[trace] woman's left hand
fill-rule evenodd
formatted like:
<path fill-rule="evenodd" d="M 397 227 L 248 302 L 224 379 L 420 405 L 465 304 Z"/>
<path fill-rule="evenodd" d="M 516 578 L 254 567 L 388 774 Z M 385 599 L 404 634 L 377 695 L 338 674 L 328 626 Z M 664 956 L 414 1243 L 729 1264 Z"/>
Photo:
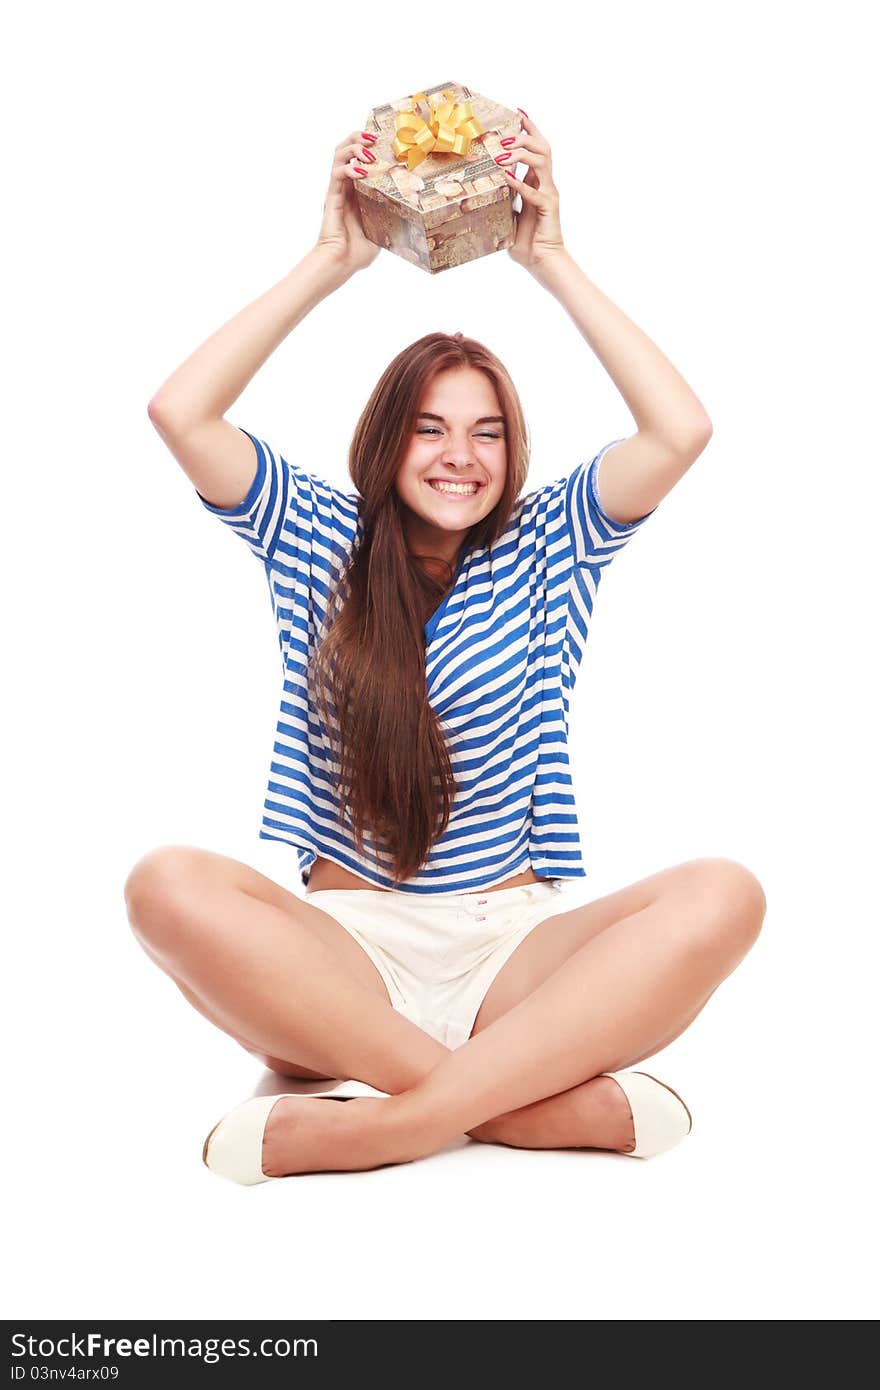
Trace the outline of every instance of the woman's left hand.
<path fill-rule="evenodd" d="M 559 193 L 553 180 L 551 148 L 532 120 L 523 113 L 523 128 L 513 145 L 506 148 L 511 158 L 498 167 L 505 169 L 512 196 L 518 191 L 522 199 L 522 209 L 515 217 L 515 241 L 507 252 L 518 263 L 533 271 L 549 258 L 565 250 L 559 216 Z M 517 162 L 528 164 L 528 170 L 523 181 L 513 176 L 513 167 Z"/>

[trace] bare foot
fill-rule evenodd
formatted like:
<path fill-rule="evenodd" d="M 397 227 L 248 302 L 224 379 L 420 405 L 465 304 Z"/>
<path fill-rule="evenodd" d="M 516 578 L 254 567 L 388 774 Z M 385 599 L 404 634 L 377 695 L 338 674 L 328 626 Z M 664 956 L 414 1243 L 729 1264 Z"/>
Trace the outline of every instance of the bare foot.
<path fill-rule="evenodd" d="M 264 1130 L 261 1165 L 265 1176 L 275 1177 L 314 1172 L 363 1170 L 409 1160 L 399 1142 L 391 1139 L 383 1122 L 385 1098 L 349 1098 L 284 1096 L 272 1107 Z"/>
<path fill-rule="evenodd" d="M 624 1091 L 614 1079 L 606 1076 L 599 1076 L 584 1084 L 589 1091 L 588 1101 L 597 1109 L 596 1122 L 598 1127 L 600 1113 L 605 1127 L 603 1142 L 592 1141 L 589 1146 L 607 1148 L 625 1152 L 632 1151 L 636 1146 L 634 1122 L 631 1109 Z"/>
<path fill-rule="evenodd" d="M 631 1110 L 623 1090 L 612 1077 L 598 1076 L 565 1092 L 544 1098 L 520 1109 L 498 1117 L 468 1133 L 479 1140 L 530 1148 L 601 1148 L 630 1153 L 635 1147 L 635 1132 Z"/>

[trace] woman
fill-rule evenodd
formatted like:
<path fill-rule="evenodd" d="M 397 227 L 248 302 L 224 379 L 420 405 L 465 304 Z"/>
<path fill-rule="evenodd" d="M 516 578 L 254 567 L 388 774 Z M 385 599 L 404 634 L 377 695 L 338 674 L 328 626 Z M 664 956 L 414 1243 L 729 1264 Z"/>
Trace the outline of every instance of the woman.
<path fill-rule="evenodd" d="M 223 418 L 255 372 L 307 312 L 379 254 L 362 232 L 351 182 L 362 175 L 371 137 L 355 132 L 336 148 L 319 241 L 286 278 L 225 325 L 179 368 L 151 403 L 150 417 L 208 508 L 240 534 L 264 567 L 277 620 L 285 680 L 260 838 L 283 840 L 297 849 L 304 899 L 240 862 L 187 846 L 162 846 L 138 861 L 125 884 L 129 921 L 142 946 L 198 1010 L 282 1076 L 355 1079 L 309 1096 L 253 1096 L 214 1127 L 202 1154 L 211 1169 L 244 1184 L 312 1171 L 365 1169 L 427 1156 L 458 1135 L 517 1146 L 603 1148 L 644 1158 L 669 1148 L 691 1130 L 690 1113 L 671 1087 L 632 1067 L 679 1036 L 752 946 L 763 920 L 766 899 L 756 877 L 740 863 L 716 857 L 671 866 L 597 901 L 577 904 L 568 896 L 583 872 L 565 743 L 570 699 L 600 575 L 707 445 L 712 426 L 695 395 L 653 343 L 587 279 L 564 247 L 549 142 L 524 112 L 523 129 L 498 163 L 528 166 L 524 180 L 505 170 L 522 204 L 509 254 L 563 305 L 620 389 L 639 427 L 566 476 L 523 497 L 529 447 L 520 402 L 503 366 L 486 347 L 460 335 L 429 334 L 400 353 L 381 378 L 357 426 L 348 461 L 358 496 L 335 489 Z"/>

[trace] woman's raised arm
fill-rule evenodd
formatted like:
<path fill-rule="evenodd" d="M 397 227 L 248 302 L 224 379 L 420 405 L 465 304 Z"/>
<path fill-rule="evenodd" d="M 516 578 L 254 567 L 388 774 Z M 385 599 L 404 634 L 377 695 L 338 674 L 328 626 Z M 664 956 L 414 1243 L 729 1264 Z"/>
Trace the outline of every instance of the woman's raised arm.
<path fill-rule="evenodd" d="M 508 254 L 558 299 L 617 386 L 637 424 L 637 434 L 617 442 L 602 460 L 601 494 L 609 517 L 617 526 L 628 526 L 649 515 L 705 448 L 713 431 L 710 418 L 692 389 L 652 340 L 584 274 L 564 245 L 559 214 L 560 200 L 553 173 L 551 145 L 526 113 L 522 130 L 503 158 L 528 165 L 526 177 L 520 181 L 507 169 L 511 188 L 522 196 L 523 208 L 517 219 L 515 241 Z"/>
<path fill-rule="evenodd" d="M 363 147 L 363 137 L 356 132 L 336 147 L 320 232 L 316 244 L 284 278 L 233 317 L 201 345 L 162 385 L 148 405 L 149 418 L 198 491 L 217 506 L 234 507 L 245 497 L 254 476 L 254 449 L 246 434 L 222 418 L 266 360 L 295 327 L 325 297 L 374 260 L 380 248 L 363 235 L 351 182 L 360 175 L 355 160 Z"/>

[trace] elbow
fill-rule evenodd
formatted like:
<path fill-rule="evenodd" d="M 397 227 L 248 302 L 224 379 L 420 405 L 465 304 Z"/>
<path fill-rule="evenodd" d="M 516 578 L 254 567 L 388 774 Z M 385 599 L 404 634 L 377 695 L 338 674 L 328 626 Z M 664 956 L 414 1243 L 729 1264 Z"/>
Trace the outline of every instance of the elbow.
<path fill-rule="evenodd" d="M 172 417 L 176 419 L 180 417 L 180 411 L 172 406 L 168 395 L 163 387 L 153 395 L 148 405 L 148 417 L 154 424 L 159 422 L 166 421 Z"/>
<path fill-rule="evenodd" d="M 673 422 L 669 422 L 662 433 L 652 432 L 654 438 L 663 443 L 663 450 L 671 459 L 686 467 L 696 460 L 708 444 L 713 432 L 712 424 L 707 415 L 689 411 L 687 416 L 680 417 Z"/>
<path fill-rule="evenodd" d="M 684 452 L 690 462 L 694 461 L 706 448 L 713 434 L 713 428 L 711 420 L 706 415 L 705 419 L 698 421 L 688 433 L 687 443 L 685 447 Z"/>
<path fill-rule="evenodd" d="M 696 443 L 707 444 L 713 432 L 713 425 L 705 411 L 701 409 L 694 417 L 689 429 L 689 435 Z"/>
<path fill-rule="evenodd" d="M 157 431 L 162 435 L 164 430 L 169 432 L 173 429 L 178 434 L 182 432 L 182 422 L 179 413 L 172 414 L 166 401 L 164 401 L 157 395 L 150 400 L 147 410 L 149 420 Z"/>

